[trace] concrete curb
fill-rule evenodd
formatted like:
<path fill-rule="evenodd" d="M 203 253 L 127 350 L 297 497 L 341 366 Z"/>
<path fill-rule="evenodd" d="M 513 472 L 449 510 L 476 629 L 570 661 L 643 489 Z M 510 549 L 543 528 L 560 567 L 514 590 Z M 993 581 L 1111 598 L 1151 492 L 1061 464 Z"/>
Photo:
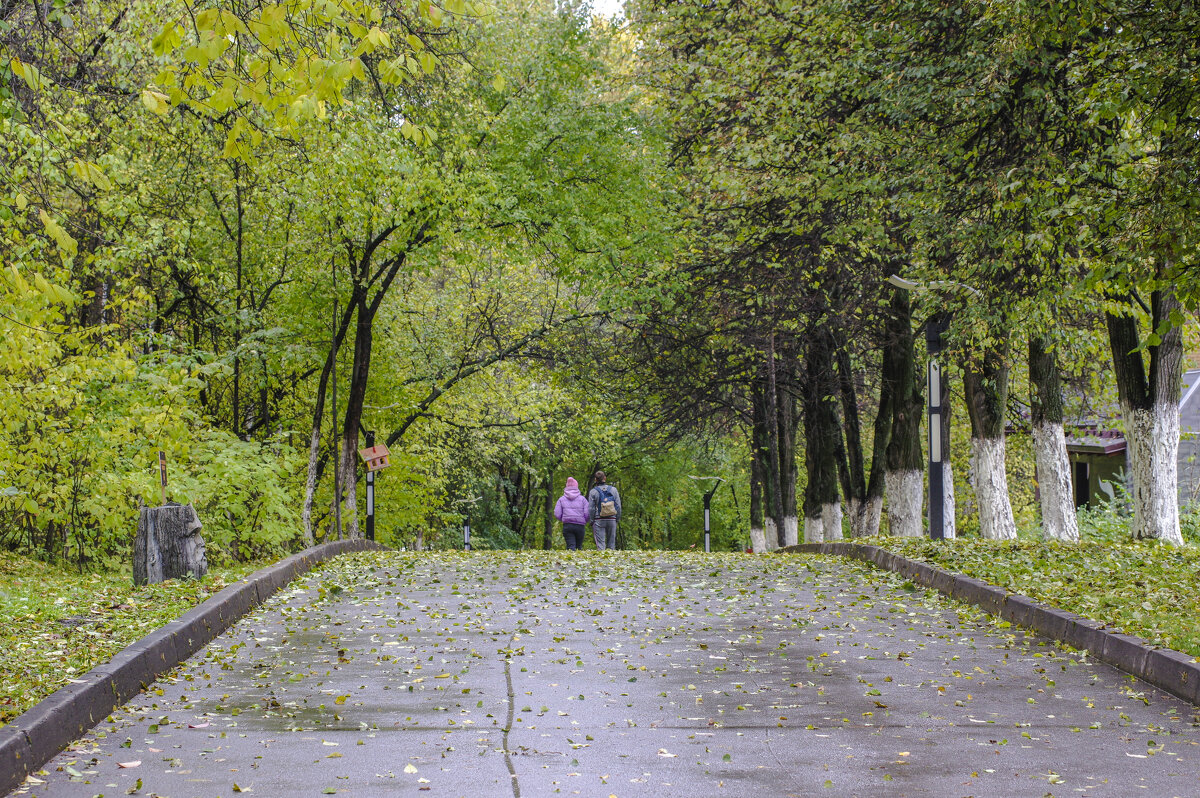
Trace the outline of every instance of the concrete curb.
<path fill-rule="evenodd" d="M 1039 604 L 1026 597 L 966 576 L 955 574 L 933 566 L 901 557 L 876 546 L 844 543 L 803 544 L 780 549 L 783 553 L 815 553 L 843 556 L 864 561 L 900 574 L 925 587 L 933 588 L 951 597 L 977 605 L 989 613 L 1053 639 L 1063 642 L 1175 696 L 1193 704 L 1200 704 L 1200 665 L 1189 655 L 1169 649 L 1157 648 L 1136 637 L 1105 630 L 1101 624 L 1088 618 Z"/>
<path fill-rule="evenodd" d="M 60 751 L 152 683 L 160 675 L 184 661 L 293 579 L 320 564 L 344 553 L 383 549 L 378 544 L 363 540 L 344 540 L 314 546 L 261 570 L 228 587 L 171 622 L 122 650 L 112 659 L 47 697 L 0 730 L 0 794 L 5 794 L 22 784 L 28 774 L 35 772 Z"/>

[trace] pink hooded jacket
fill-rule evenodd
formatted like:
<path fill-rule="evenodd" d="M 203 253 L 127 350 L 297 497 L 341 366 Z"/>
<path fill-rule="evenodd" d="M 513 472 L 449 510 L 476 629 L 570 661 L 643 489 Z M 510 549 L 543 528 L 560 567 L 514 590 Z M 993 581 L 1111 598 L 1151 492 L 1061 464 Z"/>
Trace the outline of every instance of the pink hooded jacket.
<path fill-rule="evenodd" d="M 573 478 L 568 478 L 563 494 L 558 500 L 555 506 L 554 513 L 555 518 L 565 523 L 580 524 L 586 524 L 589 519 L 589 504 L 587 498 L 580 493 L 577 481 Z"/>

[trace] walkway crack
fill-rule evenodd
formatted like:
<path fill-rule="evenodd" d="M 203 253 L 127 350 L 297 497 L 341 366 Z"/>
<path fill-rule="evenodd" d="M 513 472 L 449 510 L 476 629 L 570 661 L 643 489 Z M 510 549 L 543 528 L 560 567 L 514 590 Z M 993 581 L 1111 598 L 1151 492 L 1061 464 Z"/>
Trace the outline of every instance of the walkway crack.
<path fill-rule="evenodd" d="M 518 776 L 515 769 L 509 744 L 509 737 L 514 721 L 515 692 L 513 685 L 511 667 L 511 650 L 516 638 L 515 632 L 509 643 L 510 653 L 506 654 L 504 662 L 504 671 L 506 680 L 508 709 L 503 730 L 502 742 L 506 767 L 510 774 L 510 780 L 514 798 L 520 798 L 520 789 Z"/>

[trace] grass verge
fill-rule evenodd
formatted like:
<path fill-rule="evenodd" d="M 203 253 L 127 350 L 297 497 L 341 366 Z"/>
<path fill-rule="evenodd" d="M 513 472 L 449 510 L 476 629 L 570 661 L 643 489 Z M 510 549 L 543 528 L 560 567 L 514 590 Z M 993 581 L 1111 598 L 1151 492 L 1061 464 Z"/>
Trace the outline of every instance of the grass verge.
<path fill-rule="evenodd" d="M 130 572 L 81 573 L 0 550 L 0 727 L 69 681 L 112 658 L 120 650 L 207 599 L 227 585 L 262 567 L 263 563 L 213 569 L 203 581 L 174 581 L 134 588 Z"/>
<path fill-rule="evenodd" d="M 952 541 L 900 538 L 882 538 L 861 541 L 880 545 L 897 554 L 989 582 L 1048 605 L 1088 617 L 1155 644 L 1200 656 L 1200 550 L 1193 546 L 1174 547 L 1148 542 L 1085 541 L 1078 544 L 1064 544 L 1035 540 L 997 541 L 964 538 Z"/>

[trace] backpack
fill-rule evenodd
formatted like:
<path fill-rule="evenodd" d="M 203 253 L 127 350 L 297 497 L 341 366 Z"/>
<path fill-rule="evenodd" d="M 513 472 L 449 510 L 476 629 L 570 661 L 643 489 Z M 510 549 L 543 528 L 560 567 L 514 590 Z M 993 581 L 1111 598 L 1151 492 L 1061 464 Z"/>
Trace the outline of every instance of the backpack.
<path fill-rule="evenodd" d="M 596 489 L 598 493 L 598 505 L 597 518 L 615 518 L 617 514 L 615 501 L 610 490 L 607 485 L 597 485 Z"/>

